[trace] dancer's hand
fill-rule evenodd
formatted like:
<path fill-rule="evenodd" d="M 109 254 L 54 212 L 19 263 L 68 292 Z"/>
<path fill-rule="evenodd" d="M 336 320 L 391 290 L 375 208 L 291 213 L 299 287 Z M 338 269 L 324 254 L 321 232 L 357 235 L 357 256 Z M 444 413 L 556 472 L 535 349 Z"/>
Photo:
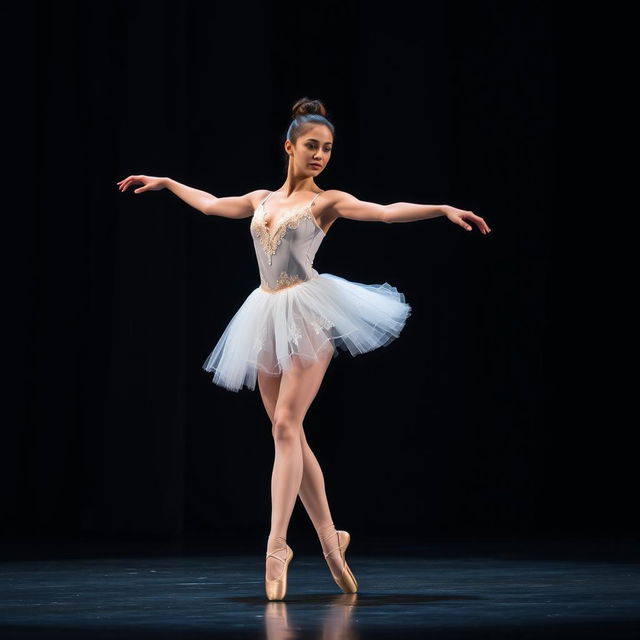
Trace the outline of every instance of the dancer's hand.
<path fill-rule="evenodd" d="M 485 235 L 491 231 L 484 219 L 470 211 L 459 209 L 448 205 L 444 205 L 445 216 L 451 221 L 465 229 L 470 231 L 472 227 L 467 221 L 472 222 L 477 225 L 481 232 Z"/>
<path fill-rule="evenodd" d="M 148 190 L 157 191 L 164 189 L 166 186 L 166 178 L 142 175 L 132 175 L 116 183 L 119 185 L 119 190 L 123 192 L 130 186 L 140 183 L 144 186 L 134 189 L 134 193 L 138 194 Z"/>

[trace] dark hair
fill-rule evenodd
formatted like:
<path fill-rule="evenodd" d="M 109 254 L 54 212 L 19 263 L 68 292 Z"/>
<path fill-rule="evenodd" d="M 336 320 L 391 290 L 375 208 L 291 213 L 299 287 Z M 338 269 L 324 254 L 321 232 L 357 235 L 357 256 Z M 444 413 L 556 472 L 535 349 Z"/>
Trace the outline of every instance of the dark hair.
<path fill-rule="evenodd" d="M 335 131 L 334 126 L 327 118 L 327 110 L 324 104 L 321 100 L 313 100 L 306 96 L 296 101 L 292 107 L 292 120 L 288 128 L 285 139 L 290 141 L 295 145 L 297 139 L 306 129 L 308 124 L 322 124 L 327 126 L 335 137 Z M 289 156 L 285 153 L 285 170 L 288 166 L 288 162 Z"/>

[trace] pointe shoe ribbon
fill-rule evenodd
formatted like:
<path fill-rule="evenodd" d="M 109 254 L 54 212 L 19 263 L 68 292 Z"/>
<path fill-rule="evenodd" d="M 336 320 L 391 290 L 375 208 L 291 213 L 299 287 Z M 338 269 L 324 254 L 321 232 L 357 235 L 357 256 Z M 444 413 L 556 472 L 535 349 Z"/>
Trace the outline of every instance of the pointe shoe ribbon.
<path fill-rule="evenodd" d="M 270 579 L 265 576 L 265 589 L 266 595 L 269 600 L 281 600 L 285 597 L 287 589 L 287 577 L 288 567 L 293 557 L 293 551 L 288 544 L 286 546 L 274 550 L 266 554 L 265 561 L 270 557 L 274 557 L 284 563 L 284 566 L 281 575 L 275 579 Z M 275 555 L 276 551 L 286 550 L 286 557 L 283 559 Z"/>
<path fill-rule="evenodd" d="M 350 542 L 350 535 L 347 531 L 337 530 L 336 534 L 338 538 L 338 546 L 332 549 L 328 552 L 324 554 L 325 560 L 331 554 L 339 549 L 343 564 L 342 574 L 338 578 L 331 572 L 335 582 L 345 593 L 355 593 L 358 589 L 358 584 L 346 561 L 345 552 Z"/>

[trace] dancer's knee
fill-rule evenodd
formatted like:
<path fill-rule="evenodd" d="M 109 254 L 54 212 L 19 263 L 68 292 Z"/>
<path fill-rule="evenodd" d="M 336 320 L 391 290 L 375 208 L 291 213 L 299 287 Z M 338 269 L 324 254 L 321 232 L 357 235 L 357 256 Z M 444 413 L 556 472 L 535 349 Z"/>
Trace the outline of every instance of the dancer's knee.
<path fill-rule="evenodd" d="M 300 441 L 300 426 L 291 413 L 286 411 L 278 411 L 274 417 L 272 432 L 274 440 L 285 442 L 292 441 L 290 442 Z"/>

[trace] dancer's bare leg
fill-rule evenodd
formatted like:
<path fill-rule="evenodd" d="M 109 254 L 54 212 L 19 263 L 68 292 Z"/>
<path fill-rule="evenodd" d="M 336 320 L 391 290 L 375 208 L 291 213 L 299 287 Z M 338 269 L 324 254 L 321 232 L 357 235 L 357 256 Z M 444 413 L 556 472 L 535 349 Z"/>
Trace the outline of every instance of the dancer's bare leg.
<path fill-rule="evenodd" d="M 324 553 L 328 552 L 337 545 L 337 539 L 326 492 L 323 473 L 317 458 L 308 444 L 303 426 L 301 430 L 301 438 L 303 461 L 303 475 L 299 491 L 299 495 L 319 537 Z M 264 376 L 259 371 L 258 376 L 259 387 L 265 409 L 272 424 L 280 388 L 281 376 Z M 340 554 L 332 554 L 326 559 L 334 575 L 339 575 L 342 569 Z M 283 545 L 284 541 L 279 539 L 274 541 L 273 548 L 278 548 L 277 541 Z M 277 564 L 282 565 L 278 561 L 274 560 Z M 271 563 L 272 559 L 267 560 Z"/>
<path fill-rule="evenodd" d="M 337 548 L 339 543 L 328 502 L 322 469 L 315 455 L 307 442 L 305 433 L 303 428 L 301 436 L 302 437 L 303 467 L 304 471 L 299 493 L 302 502 L 311 519 L 320 541 L 324 554 Z M 342 561 L 340 553 L 334 553 L 325 558 L 334 576 L 340 576 L 342 569 Z"/>
<path fill-rule="evenodd" d="M 267 546 L 267 553 L 277 549 L 283 549 L 286 543 L 287 529 L 304 474 L 303 438 L 303 421 L 307 411 L 316 395 L 332 357 L 332 351 L 327 351 L 318 362 L 306 367 L 301 366 L 295 357 L 292 369 L 277 377 L 263 375 L 258 372 L 258 383 L 265 407 L 271 419 L 275 448 L 275 457 L 271 484 L 272 508 L 271 529 Z M 266 578 L 273 579 L 280 577 L 284 565 L 278 559 L 271 557 L 266 560 Z M 278 557 L 285 559 L 285 551 L 279 551 Z"/>

